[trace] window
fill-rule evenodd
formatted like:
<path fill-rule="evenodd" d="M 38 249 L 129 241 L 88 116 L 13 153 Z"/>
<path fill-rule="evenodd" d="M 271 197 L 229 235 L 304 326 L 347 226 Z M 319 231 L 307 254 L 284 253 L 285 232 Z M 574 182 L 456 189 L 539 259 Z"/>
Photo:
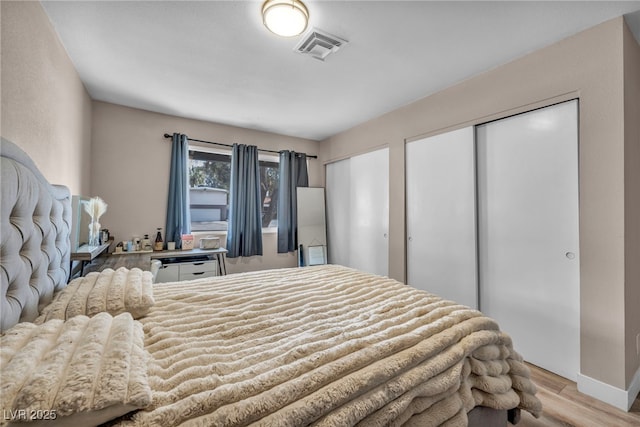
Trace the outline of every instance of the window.
<path fill-rule="evenodd" d="M 227 231 L 229 202 L 231 155 L 217 152 L 200 151 L 192 149 L 189 153 L 189 171 L 191 226 L 192 231 Z M 262 204 L 262 228 L 277 227 L 277 212 L 279 165 L 277 161 L 259 160 Z"/>

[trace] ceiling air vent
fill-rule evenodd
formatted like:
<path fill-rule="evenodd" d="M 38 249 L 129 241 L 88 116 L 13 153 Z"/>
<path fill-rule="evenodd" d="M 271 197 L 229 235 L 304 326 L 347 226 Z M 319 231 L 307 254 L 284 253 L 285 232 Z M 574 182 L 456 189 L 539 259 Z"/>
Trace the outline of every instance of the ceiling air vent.
<path fill-rule="evenodd" d="M 309 55 L 323 62 L 329 54 L 337 52 L 343 46 L 348 43 L 347 41 L 316 28 L 313 28 L 305 34 L 294 49 L 297 52 L 305 55 Z"/>

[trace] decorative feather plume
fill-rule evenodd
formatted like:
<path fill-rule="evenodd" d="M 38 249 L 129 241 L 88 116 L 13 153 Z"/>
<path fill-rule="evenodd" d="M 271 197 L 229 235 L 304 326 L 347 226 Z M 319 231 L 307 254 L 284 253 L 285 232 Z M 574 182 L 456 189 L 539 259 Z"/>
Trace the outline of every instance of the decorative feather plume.
<path fill-rule="evenodd" d="M 94 197 L 83 203 L 85 211 L 87 212 L 94 221 L 98 221 L 100 217 L 106 212 L 107 208 L 107 204 L 99 197 Z"/>

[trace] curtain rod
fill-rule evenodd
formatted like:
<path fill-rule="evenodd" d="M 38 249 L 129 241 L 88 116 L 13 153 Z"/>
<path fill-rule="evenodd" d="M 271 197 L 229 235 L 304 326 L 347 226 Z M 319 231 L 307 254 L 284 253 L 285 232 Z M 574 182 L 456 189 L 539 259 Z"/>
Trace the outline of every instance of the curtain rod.
<path fill-rule="evenodd" d="M 194 141 L 204 143 L 233 148 L 233 145 L 228 144 L 202 140 L 194 139 L 187 137 L 189 141 Z M 273 153 L 278 154 L 281 152 L 277 151 L 264 149 L 258 149 L 258 151 Z M 301 154 L 305 154 L 307 158 L 310 158 L 317 159 L 317 155 L 308 155 L 305 153 L 299 153 Z M 165 133 L 164 136 L 166 138 L 172 138 L 172 135 Z"/>

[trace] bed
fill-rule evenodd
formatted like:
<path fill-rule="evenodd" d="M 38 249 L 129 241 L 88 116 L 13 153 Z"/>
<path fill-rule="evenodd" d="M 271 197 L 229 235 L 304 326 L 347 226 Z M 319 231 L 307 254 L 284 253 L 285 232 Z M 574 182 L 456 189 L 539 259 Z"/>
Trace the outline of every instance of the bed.
<path fill-rule="evenodd" d="M 334 265 L 261 271 L 177 283 L 151 284 L 151 273 L 135 269 L 97 271 L 67 284 L 69 261 L 69 191 L 49 184 L 25 153 L 4 138 L 2 142 L 2 224 L 1 228 L 2 306 L 2 340 L 0 346 L 2 425 L 235 426 L 427 426 L 506 425 L 508 415 L 513 423 L 522 409 L 539 416 L 542 408 L 528 369 L 509 338 L 494 321 L 479 312 L 389 279 Z"/>

